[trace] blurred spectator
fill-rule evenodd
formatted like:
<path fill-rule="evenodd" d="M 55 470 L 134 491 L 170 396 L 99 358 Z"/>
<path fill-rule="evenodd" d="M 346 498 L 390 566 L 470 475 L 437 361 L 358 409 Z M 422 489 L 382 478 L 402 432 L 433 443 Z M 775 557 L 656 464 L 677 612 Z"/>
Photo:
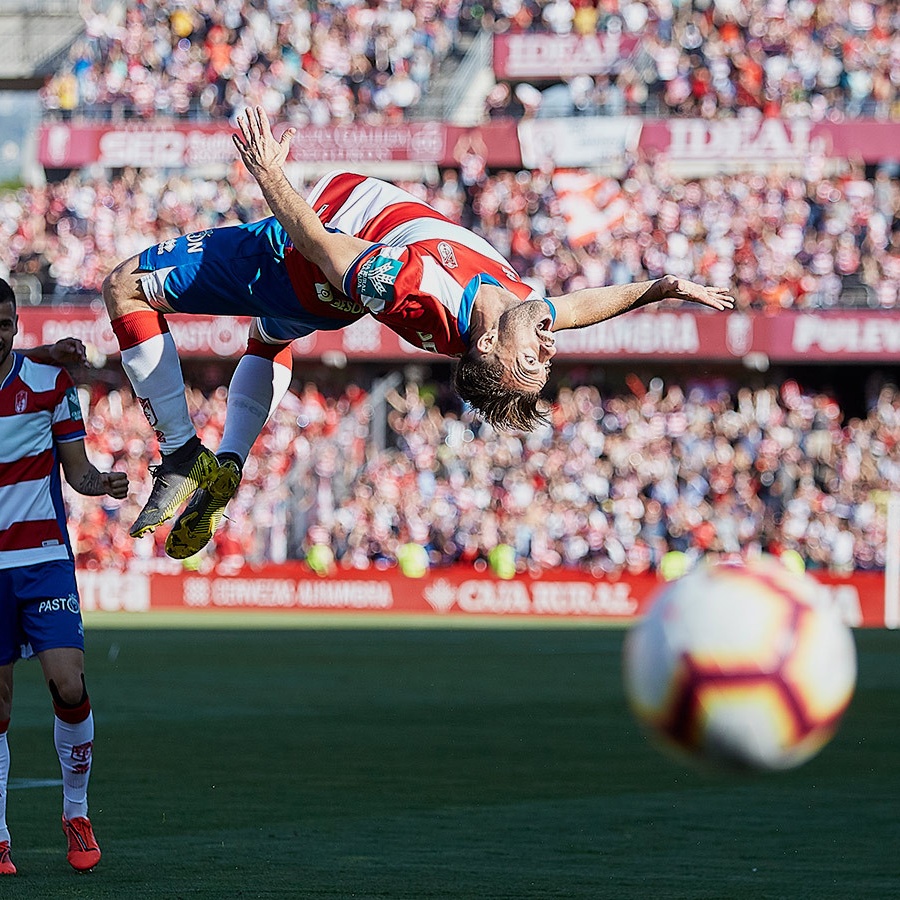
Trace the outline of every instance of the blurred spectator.
<path fill-rule="evenodd" d="M 812 568 L 843 571 L 884 567 L 885 522 L 876 505 L 879 492 L 900 489 L 900 390 L 884 386 L 865 418 L 847 419 L 831 396 L 803 391 L 796 382 L 733 393 L 701 387 L 686 389 L 655 379 L 643 393 L 603 397 L 595 387 L 564 388 L 556 398 L 551 425 L 532 435 L 500 434 L 457 413 L 440 410 L 430 393 L 411 384 L 389 397 L 389 448 L 378 453 L 367 441 L 372 412 L 364 392 L 351 384 L 337 397 L 327 397 L 311 384 L 289 397 L 258 441 L 226 523 L 206 554 L 226 567 L 304 557 L 312 546 L 329 545 L 337 567 L 361 569 L 396 564 L 398 549 L 409 541 L 426 546 L 432 566 L 487 563 L 495 547 L 508 543 L 519 567 L 538 571 L 561 566 L 605 574 L 654 570 L 667 552 L 736 554 L 741 552 L 797 550 Z M 178 564 L 163 555 L 163 534 L 134 542 L 126 532 L 149 489 L 143 414 L 129 393 L 93 388 L 88 423 L 90 451 L 100 467 L 123 469 L 140 489 L 123 503 L 108 501 L 102 509 L 69 495 L 73 540 L 80 566 L 169 570 Z M 205 443 L 217 445 L 224 420 L 225 392 L 221 388 L 208 397 L 192 390 L 191 403 Z"/>
<path fill-rule="evenodd" d="M 65 118 L 78 115 L 108 119 L 174 117 L 231 117 L 248 105 L 262 105 L 271 115 L 296 126 L 388 122 L 397 118 L 427 90 L 433 72 L 452 47 L 459 5 L 455 0 L 368 0 L 364 2 L 324 0 L 311 4 L 271 0 L 150 0 L 109 3 L 88 0 L 84 3 L 85 33 L 72 47 L 65 62 L 42 89 L 44 109 Z"/>
<path fill-rule="evenodd" d="M 569 82 L 576 114 L 653 114 L 716 117 L 733 115 L 742 108 L 756 108 L 768 115 L 803 116 L 817 120 L 834 116 L 896 119 L 900 102 L 900 7 L 895 3 L 836 0 L 780 0 L 717 0 L 673 3 L 669 0 L 622 0 L 610 3 L 599 0 L 497 0 L 483 5 L 477 0 L 464 0 L 463 20 L 469 20 L 475 10 L 483 9 L 480 26 L 495 32 L 545 32 L 551 34 L 599 35 L 604 42 L 621 48 L 611 56 L 607 71 L 597 73 L 586 86 L 583 77 Z M 501 93 L 490 95 L 487 114 L 495 116 L 505 111 Z M 507 91 L 510 115 L 522 114 Z"/>

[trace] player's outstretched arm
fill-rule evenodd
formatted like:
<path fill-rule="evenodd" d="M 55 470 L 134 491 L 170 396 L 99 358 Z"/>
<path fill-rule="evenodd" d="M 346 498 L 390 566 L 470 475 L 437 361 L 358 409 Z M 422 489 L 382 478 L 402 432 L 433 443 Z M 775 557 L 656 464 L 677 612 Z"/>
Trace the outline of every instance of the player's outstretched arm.
<path fill-rule="evenodd" d="M 57 443 L 57 450 L 67 482 L 79 493 L 89 496 L 97 496 L 106 494 L 116 499 L 122 499 L 127 496 L 128 488 L 127 474 L 119 472 L 108 472 L 102 473 L 88 460 L 83 439 Z"/>
<path fill-rule="evenodd" d="M 670 299 L 687 300 L 718 310 L 727 310 L 733 308 L 734 302 L 727 289 L 706 287 L 685 279 L 668 275 L 656 280 L 617 286 L 584 289 L 552 299 L 557 314 L 553 327 L 554 331 L 584 327 L 598 323 L 654 302 Z"/>
<path fill-rule="evenodd" d="M 279 143 L 273 136 L 266 113 L 261 107 L 248 108 L 237 120 L 241 133 L 232 137 L 242 160 L 259 185 L 273 213 L 286 230 L 298 252 L 319 267 L 333 285 L 340 287 L 345 272 L 361 252 L 374 244 L 352 236 L 328 231 L 314 211 L 294 189 L 288 180 L 283 169 L 295 129 L 287 128 Z"/>

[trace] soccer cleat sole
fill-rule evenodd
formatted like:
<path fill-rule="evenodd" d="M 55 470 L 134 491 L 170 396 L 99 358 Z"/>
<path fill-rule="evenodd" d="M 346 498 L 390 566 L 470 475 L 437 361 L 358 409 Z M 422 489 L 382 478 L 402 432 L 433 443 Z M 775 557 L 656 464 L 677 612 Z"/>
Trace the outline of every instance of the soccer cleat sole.
<path fill-rule="evenodd" d="M 217 470 L 218 462 L 214 454 L 204 447 L 186 476 L 183 484 L 163 509 L 143 509 L 129 532 L 131 537 L 138 538 L 153 531 L 173 516 L 185 500 L 199 488 L 204 487 Z"/>
<path fill-rule="evenodd" d="M 175 559 L 185 559 L 198 553 L 211 540 L 223 517 L 226 505 L 237 491 L 241 478 L 241 472 L 233 462 L 227 460 L 222 463 L 203 488 L 198 490 L 174 524 L 166 540 L 165 548 L 167 555 Z"/>

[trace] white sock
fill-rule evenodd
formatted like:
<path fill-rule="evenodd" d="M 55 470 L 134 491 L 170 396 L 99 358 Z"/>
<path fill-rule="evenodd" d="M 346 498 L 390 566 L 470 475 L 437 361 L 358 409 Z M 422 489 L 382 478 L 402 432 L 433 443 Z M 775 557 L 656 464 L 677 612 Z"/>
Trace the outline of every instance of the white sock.
<path fill-rule="evenodd" d="M 147 339 L 121 352 L 122 366 L 156 434 L 162 453 L 171 453 L 195 436 L 196 432 L 190 418 L 185 393 L 185 387 L 177 349 L 170 333 L 166 332 Z"/>
<path fill-rule="evenodd" d="M 10 841 L 10 834 L 7 826 L 6 817 L 7 793 L 8 777 L 10 762 L 10 755 L 7 737 L 7 733 L 3 732 L 0 736 L 0 841 Z"/>
<path fill-rule="evenodd" d="M 225 426 L 218 453 L 228 452 L 237 454 L 243 462 L 247 458 L 255 441 L 271 415 L 279 405 L 290 385 L 292 374 L 291 369 L 265 358 L 249 354 L 241 358 L 231 380 L 228 393 Z"/>
<path fill-rule="evenodd" d="M 61 768 L 63 780 L 63 813 L 66 819 L 88 816 L 87 791 L 92 761 L 92 751 L 94 735 L 93 713 L 89 711 L 88 717 L 78 724 L 66 723 L 57 716 L 54 723 L 54 740 Z"/>

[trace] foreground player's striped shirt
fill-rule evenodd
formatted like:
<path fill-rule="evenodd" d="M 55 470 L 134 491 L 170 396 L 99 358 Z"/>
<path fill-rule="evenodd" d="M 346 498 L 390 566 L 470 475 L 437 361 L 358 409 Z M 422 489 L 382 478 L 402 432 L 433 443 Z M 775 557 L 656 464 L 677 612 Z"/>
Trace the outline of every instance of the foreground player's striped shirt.
<path fill-rule="evenodd" d="M 52 366 L 37 364 L 13 352 L 13 367 L 0 386 L 0 569 L 71 558 L 61 487 L 61 476 L 55 443 L 83 439 L 85 432 L 79 400 L 71 377 L 65 370 Z"/>
<path fill-rule="evenodd" d="M 497 284 L 523 300 L 540 299 L 533 289 L 522 282 L 507 260 L 482 238 L 452 221 L 408 192 L 380 180 L 345 172 L 333 172 L 322 178 L 309 195 L 308 202 L 327 227 L 377 243 L 358 258 L 345 274 L 341 295 L 325 298 L 330 305 L 350 302 L 349 315 L 369 313 L 418 348 L 450 355 L 460 355 L 467 350 L 471 305 L 481 283 Z M 302 303 L 308 306 L 309 263 L 290 246 L 284 260 Z"/>

